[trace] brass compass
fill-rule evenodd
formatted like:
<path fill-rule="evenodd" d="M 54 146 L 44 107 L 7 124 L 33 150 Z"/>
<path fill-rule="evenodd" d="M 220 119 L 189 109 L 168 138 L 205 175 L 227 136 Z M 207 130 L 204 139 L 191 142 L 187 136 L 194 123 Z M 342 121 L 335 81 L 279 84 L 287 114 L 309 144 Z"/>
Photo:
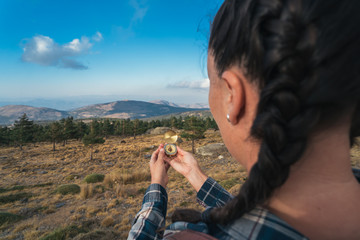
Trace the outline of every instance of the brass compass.
<path fill-rule="evenodd" d="M 167 156 L 172 157 L 176 155 L 177 153 L 177 146 L 174 144 L 176 143 L 178 139 L 178 135 L 173 131 L 170 130 L 164 134 L 164 139 L 167 143 L 164 147 L 165 153 Z"/>

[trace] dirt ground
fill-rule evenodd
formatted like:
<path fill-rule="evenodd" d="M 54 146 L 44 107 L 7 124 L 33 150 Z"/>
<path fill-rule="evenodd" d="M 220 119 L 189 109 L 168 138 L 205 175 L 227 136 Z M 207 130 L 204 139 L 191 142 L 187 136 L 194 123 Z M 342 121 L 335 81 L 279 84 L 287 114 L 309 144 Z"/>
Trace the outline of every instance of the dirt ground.
<path fill-rule="evenodd" d="M 76 226 L 85 232 L 77 235 L 77 239 L 126 239 L 132 221 L 141 206 L 143 195 L 150 182 L 147 174 L 150 155 L 163 140 L 163 135 L 143 135 L 136 138 L 130 137 L 125 138 L 115 137 L 108 138 L 104 144 L 94 146 L 93 149 L 84 146 L 80 141 L 70 141 L 66 146 L 56 145 L 56 152 L 52 152 L 52 144 L 46 143 L 25 146 L 22 151 L 13 147 L 0 147 L 0 200 L 0 212 L 6 212 L 21 215 L 22 219 L 14 223 L 0 225 L 0 239 L 38 239 L 70 226 Z M 196 156 L 203 170 L 210 176 L 217 180 L 233 194 L 238 190 L 246 176 L 245 169 L 238 164 L 227 151 L 211 157 Z M 203 210 L 196 202 L 196 193 L 188 182 L 180 175 L 170 168 L 167 191 L 169 196 L 168 211 L 169 216 L 177 208 L 192 208 Z M 126 182 L 113 182 L 109 183 L 106 179 L 97 183 L 84 183 L 84 179 L 87 175 L 96 173 L 110 176 L 114 172 L 124 179 L 130 179 Z M 212 143 L 222 143 L 220 132 L 208 131 L 205 138 L 198 141 L 196 147 Z M 81 193 L 63 195 L 56 192 L 57 187 L 66 184 L 75 184 L 81 187 Z M 352 167 L 360 167 L 360 147 L 354 147 L 351 151 Z M 186 151 L 191 151 L 191 144 L 186 141 L 180 144 Z M 10 195 L 19 197 L 15 201 L 6 202 Z M 90 162 L 90 151 L 93 151 L 93 160 Z M 146 175 L 145 180 L 141 175 Z M 104 237 L 100 238 L 96 234 Z"/>

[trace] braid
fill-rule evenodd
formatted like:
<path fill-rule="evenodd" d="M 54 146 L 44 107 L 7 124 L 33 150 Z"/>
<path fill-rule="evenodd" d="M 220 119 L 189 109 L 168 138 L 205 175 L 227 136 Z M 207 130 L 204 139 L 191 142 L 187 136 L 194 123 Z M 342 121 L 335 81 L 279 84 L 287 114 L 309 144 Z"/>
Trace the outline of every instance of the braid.
<path fill-rule="evenodd" d="M 259 80 L 258 84 L 261 89 L 257 112 L 251 131 L 251 136 L 262 141 L 257 162 L 252 166 L 248 179 L 243 185 L 238 195 L 223 208 L 214 209 L 211 213 L 212 221 L 225 224 L 241 216 L 259 205 L 266 203 L 275 189 L 281 186 L 288 179 L 290 166 L 300 159 L 306 147 L 308 135 L 319 122 L 321 115 L 319 108 L 306 106 L 303 97 L 309 95 L 301 86 L 307 86 L 312 81 L 310 67 L 312 55 L 316 38 L 316 32 L 314 26 L 308 23 L 301 6 L 301 0 L 283 2 L 279 1 L 258 1 L 258 5 L 252 4 L 252 9 L 247 9 L 255 14 L 249 21 L 253 27 L 249 28 L 251 34 L 249 51 L 247 59 L 258 59 L 262 61 L 247 61 L 245 67 L 250 75 Z M 217 58 L 225 57 L 214 53 Z M 234 5 L 238 1 L 230 1 Z"/>

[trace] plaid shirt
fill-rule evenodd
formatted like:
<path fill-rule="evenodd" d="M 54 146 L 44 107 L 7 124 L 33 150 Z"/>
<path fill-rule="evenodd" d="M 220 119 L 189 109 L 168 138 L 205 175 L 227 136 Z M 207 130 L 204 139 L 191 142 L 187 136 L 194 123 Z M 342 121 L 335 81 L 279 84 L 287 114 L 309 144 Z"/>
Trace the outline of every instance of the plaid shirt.
<path fill-rule="evenodd" d="M 308 239 L 288 224 L 264 208 L 258 207 L 254 209 L 240 218 L 225 226 L 212 223 L 208 221 L 208 214 L 212 208 L 222 206 L 233 197 L 213 179 L 208 178 L 197 194 L 197 201 L 202 205 L 208 207 L 202 214 L 203 221 L 195 224 L 184 222 L 176 222 L 167 227 L 165 231 L 165 235 L 187 229 L 198 231 L 211 235 L 216 238 L 225 240 L 232 239 L 262 239 L 266 240 L 271 239 L 280 239 L 284 240 L 293 239 Z M 167 194 L 165 189 L 159 184 L 151 184 L 147 190 L 144 197 L 142 208 L 136 216 L 129 234 L 128 239 L 162 239 L 164 232 L 156 230 L 164 228 L 167 205 Z M 355 177 L 360 181 L 360 170 L 353 169 Z"/>

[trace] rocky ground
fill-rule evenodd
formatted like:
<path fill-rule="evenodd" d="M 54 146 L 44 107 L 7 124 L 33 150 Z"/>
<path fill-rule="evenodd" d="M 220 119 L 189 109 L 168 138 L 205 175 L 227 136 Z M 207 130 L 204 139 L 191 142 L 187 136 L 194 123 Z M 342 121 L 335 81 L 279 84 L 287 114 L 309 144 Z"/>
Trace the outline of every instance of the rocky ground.
<path fill-rule="evenodd" d="M 107 138 L 105 143 L 90 148 L 77 141 L 71 141 L 65 146 L 57 145 L 57 150 L 53 153 L 51 143 L 45 143 L 25 146 L 22 151 L 18 148 L 8 147 L 0 147 L 0 239 L 65 239 L 56 237 L 63 236 L 67 239 L 125 239 L 130 228 L 131 222 L 141 206 L 143 194 L 149 184 L 148 163 L 151 154 L 158 145 L 163 142 L 163 135 L 143 135 L 136 138 L 130 137 L 126 138 L 114 137 Z M 218 132 L 208 131 L 205 138 L 200 140 L 196 143 L 197 147 L 213 144 L 213 149 L 200 151 L 196 156 L 203 170 L 209 175 L 218 181 L 233 194 L 241 186 L 246 176 L 245 170 L 231 158 L 230 154 L 221 147 L 222 140 Z M 167 189 L 169 197 L 168 210 L 169 216 L 177 208 L 192 208 L 203 210 L 196 202 L 196 193 L 185 179 L 170 168 L 169 175 L 170 180 Z M 354 147 L 351 152 L 353 167 L 360 167 L 360 148 Z M 93 177 L 104 176 L 93 183 L 83 182 L 90 173 Z M 191 144 L 185 140 L 181 145 L 186 151 L 191 151 Z M 74 184 L 64 192 L 60 191 L 58 187 L 67 184 Z M 90 160 L 90 151 L 93 151 L 93 160 Z M 76 185 L 81 188 L 78 192 Z"/>

